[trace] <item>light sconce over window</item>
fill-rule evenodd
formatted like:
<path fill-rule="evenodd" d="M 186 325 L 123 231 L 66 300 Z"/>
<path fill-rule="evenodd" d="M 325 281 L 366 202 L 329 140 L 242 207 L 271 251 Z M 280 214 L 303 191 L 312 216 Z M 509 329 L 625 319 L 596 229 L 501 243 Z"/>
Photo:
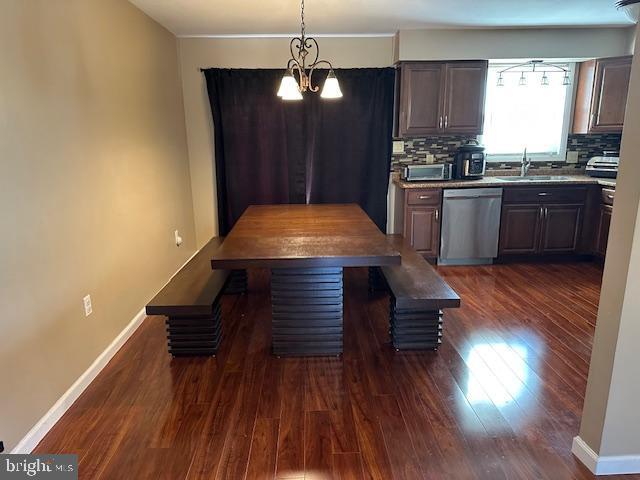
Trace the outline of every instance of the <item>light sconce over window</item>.
<path fill-rule="evenodd" d="M 544 86 L 550 85 L 550 79 L 548 75 L 563 74 L 562 85 L 567 86 L 571 85 L 571 82 L 568 69 L 562 66 L 545 62 L 541 60 L 531 60 L 524 63 L 510 66 L 498 72 L 497 86 L 501 87 L 505 85 L 504 79 L 504 75 L 509 74 L 520 74 L 518 85 L 523 86 L 528 85 L 528 76 L 538 73 L 542 73 L 540 80 L 540 84 Z"/>
<path fill-rule="evenodd" d="M 315 70 L 320 64 L 330 68 L 321 92 L 321 97 L 327 99 L 342 98 L 342 93 L 331 63 L 326 60 L 318 60 L 319 54 L 319 47 L 317 41 L 312 37 L 307 37 L 305 33 L 304 8 L 304 0 L 301 1 L 301 35 L 292 39 L 290 43 L 291 58 L 287 65 L 287 70 L 282 79 L 277 95 L 284 100 L 303 100 L 302 93 L 308 91 L 315 92 L 319 91 L 319 86 L 312 83 L 312 77 Z M 314 61 L 307 66 L 307 56 L 315 51 Z"/>

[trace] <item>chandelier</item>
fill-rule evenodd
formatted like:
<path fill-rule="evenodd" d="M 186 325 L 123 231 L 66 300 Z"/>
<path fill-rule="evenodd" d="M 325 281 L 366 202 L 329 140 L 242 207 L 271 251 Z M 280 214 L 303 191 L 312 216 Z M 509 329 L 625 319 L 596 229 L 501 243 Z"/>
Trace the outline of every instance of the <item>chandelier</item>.
<path fill-rule="evenodd" d="M 547 87 L 550 83 L 549 78 L 549 74 L 563 73 L 562 85 L 567 86 L 571 85 L 571 82 L 569 74 L 569 69 L 562 66 L 550 63 L 547 63 L 541 60 L 530 60 L 530 61 L 520 64 L 508 67 L 498 72 L 497 86 L 500 87 L 504 86 L 504 80 L 503 75 L 506 74 L 519 73 L 520 77 L 518 83 L 521 86 L 526 86 L 528 83 L 528 73 L 534 74 L 538 72 L 542 73 L 540 84 Z"/>
<path fill-rule="evenodd" d="M 302 100 L 302 93 L 308 91 L 315 92 L 319 91 L 319 86 L 312 83 L 312 77 L 315 70 L 320 64 L 328 67 L 329 71 L 321 92 L 321 97 L 327 99 L 341 98 L 342 94 L 339 84 L 330 62 L 326 60 L 318 60 L 319 54 L 319 47 L 317 41 L 312 37 L 307 37 L 305 33 L 304 8 L 304 0 L 301 0 L 301 35 L 292 39 L 290 43 L 290 49 L 291 57 L 287 64 L 287 70 L 282 79 L 277 95 L 284 100 Z M 307 66 L 307 58 L 310 54 L 315 55 L 312 62 Z"/>

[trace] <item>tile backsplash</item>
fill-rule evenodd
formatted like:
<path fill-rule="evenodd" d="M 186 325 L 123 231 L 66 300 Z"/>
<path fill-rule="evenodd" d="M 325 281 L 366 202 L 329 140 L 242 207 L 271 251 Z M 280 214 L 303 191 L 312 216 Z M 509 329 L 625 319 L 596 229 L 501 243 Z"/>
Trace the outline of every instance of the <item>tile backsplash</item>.
<path fill-rule="evenodd" d="M 567 151 L 577 151 L 579 156 L 578 159 L 579 163 L 586 163 L 591 157 L 595 156 L 602 155 L 604 151 L 619 151 L 621 140 L 621 134 L 571 134 L 568 136 Z"/>
<path fill-rule="evenodd" d="M 428 154 L 433 154 L 435 163 L 441 163 L 452 160 L 456 150 L 460 145 L 468 140 L 475 140 L 477 136 L 435 136 L 433 137 L 402 139 L 394 139 L 398 141 L 404 141 L 404 154 L 393 154 L 391 165 L 392 171 L 399 171 L 403 165 L 418 163 L 425 163 Z M 587 161 L 594 156 L 601 155 L 605 151 L 619 151 L 622 134 L 571 134 L 568 136 L 567 151 L 578 151 L 578 165 L 563 162 L 535 162 L 531 167 L 535 169 L 542 168 L 558 168 L 583 169 Z M 487 170 L 499 170 L 519 165 L 520 162 L 511 162 L 514 164 L 488 163 Z"/>
<path fill-rule="evenodd" d="M 425 163 L 427 154 L 433 154 L 435 158 L 435 163 L 443 163 L 449 161 L 453 161 L 453 157 L 459 146 L 468 140 L 475 140 L 477 136 L 435 136 L 433 137 L 402 139 L 393 139 L 397 141 L 404 141 L 404 154 L 393 154 L 391 164 L 392 170 L 398 170 L 405 165 L 417 163 Z"/>

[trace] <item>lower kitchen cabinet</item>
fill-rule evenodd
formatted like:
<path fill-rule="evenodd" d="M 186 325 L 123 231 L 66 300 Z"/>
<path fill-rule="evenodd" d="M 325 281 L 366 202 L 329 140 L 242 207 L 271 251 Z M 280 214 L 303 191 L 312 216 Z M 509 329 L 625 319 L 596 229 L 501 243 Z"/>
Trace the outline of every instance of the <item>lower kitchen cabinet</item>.
<path fill-rule="evenodd" d="M 414 249 L 427 258 L 434 258 L 439 255 L 440 239 L 440 224 L 442 193 L 441 189 L 430 188 L 426 189 L 407 189 L 403 191 L 402 200 L 396 204 L 398 214 L 403 220 L 402 230 L 405 238 L 409 240 Z"/>
<path fill-rule="evenodd" d="M 596 244 L 595 253 L 600 256 L 604 257 L 606 255 L 610 226 L 612 215 L 613 207 L 609 205 L 601 205 L 596 237 Z"/>
<path fill-rule="evenodd" d="M 549 205 L 543 207 L 543 229 L 541 237 L 541 253 L 572 253 L 576 251 L 580 231 L 583 209 L 583 205 Z"/>
<path fill-rule="evenodd" d="M 576 252 L 581 231 L 586 189 L 578 188 L 548 187 L 519 188 L 504 188 L 504 202 L 502 210 L 499 251 L 499 255 L 522 255 L 571 254 Z"/>
<path fill-rule="evenodd" d="M 437 257 L 439 252 L 440 226 L 440 206 L 427 206 L 423 207 L 413 206 L 408 206 L 406 211 L 404 236 L 409 239 L 411 244 L 415 250 L 427 257 Z"/>
<path fill-rule="evenodd" d="M 534 254 L 538 251 L 542 220 L 541 211 L 541 206 L 537 205 L 504 205 L 502 211 L 499 254 Z"/>

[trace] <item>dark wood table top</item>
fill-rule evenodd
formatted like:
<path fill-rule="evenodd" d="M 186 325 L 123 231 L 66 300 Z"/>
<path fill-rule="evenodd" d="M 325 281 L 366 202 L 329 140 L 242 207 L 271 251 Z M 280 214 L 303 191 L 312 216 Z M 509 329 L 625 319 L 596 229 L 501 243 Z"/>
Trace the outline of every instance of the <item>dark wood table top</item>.
<path fill-rule="evenodd" d="M 398 265 L 401 261 L 399 252 L 386 240 L 385 236 L 359 206 L 354 204 L 326 204 L 322 205 L 278 205 L 250 206 L 242 215 L 212 259 L 212 265 L 214 269 L 225 268 L 237 269 L 252 267 L 285 268 L 338 266 L 342 267 Z"/>

